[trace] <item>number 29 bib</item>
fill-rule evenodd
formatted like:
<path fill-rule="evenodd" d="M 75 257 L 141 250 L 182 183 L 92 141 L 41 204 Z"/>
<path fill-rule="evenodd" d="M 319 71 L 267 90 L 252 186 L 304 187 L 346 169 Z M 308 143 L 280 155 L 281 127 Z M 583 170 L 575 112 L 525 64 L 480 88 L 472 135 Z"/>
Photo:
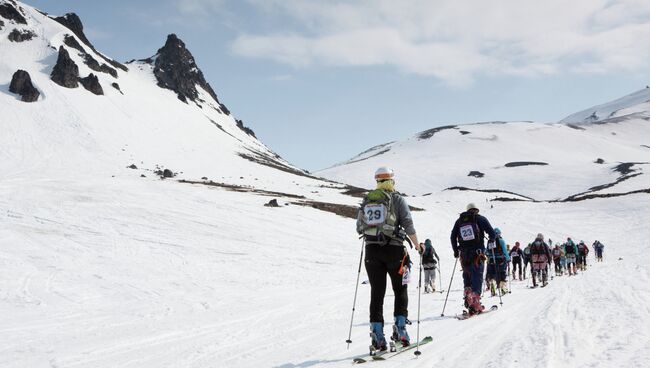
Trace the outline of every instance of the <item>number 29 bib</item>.
<path fill-rule="evenodd" d="M 386 209 L 384 205 L 380 204 L 369 204 L 364 207 L 364 219 L 366 224 L 373 226 L 379 225 L 385 223 L 386 219 Z"/>

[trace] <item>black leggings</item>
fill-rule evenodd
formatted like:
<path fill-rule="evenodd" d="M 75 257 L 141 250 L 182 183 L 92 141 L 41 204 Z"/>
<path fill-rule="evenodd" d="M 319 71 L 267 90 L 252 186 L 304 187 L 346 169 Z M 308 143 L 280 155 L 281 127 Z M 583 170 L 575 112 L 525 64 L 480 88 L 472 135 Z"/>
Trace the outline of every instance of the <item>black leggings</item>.
<path fill-rule="evenodd" d="M 513 257 L 512 260 L 512 265 L 513 265 L 512 269 L 512 273 L 513 277 L 517 274 L 517 270 L 518 270 L 518 274 L 521 279 L 522 273 L 522 261 L 521 257 Z"/>
<path fill-rule="evenodd" d="M 393 291 L 395 295 L 394 306 L 394 316 L 402 315 L 408 318 L 408 302 L 407 285 L 402 285 L 402 276 L 399 272 L 401 263 L 406 251 L 404 247 L 400 246 L 386 246 L 366 245 L 365 267 L 368 275 L 371 291 L 370 314 L 370 322 L 384 322 L 383 313 L 383 307 L 386 288 L 386 274 L 390 276 Z M 405 262 L 405 268 L 408 261 Z"/>

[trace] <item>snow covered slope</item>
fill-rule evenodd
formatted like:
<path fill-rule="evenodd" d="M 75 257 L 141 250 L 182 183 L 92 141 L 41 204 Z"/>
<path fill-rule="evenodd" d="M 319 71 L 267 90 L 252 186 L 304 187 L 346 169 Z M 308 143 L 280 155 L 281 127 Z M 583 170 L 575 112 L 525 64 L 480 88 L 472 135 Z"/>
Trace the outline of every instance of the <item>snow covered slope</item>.
<path fill-rule="evenodd" d="M 631 119 L 650 119 L 650 88 L 648 87 L 631 94 L 610 102 L 592 107 L 569 116 L 560 121 L 561 123 L 574 124 L 597 123 L 602 123 L 626 120 Z"/>
<path fill-rule="evenodd" d="M 5 176 L 22 175 L 27 171 L 45 177 L 72 170 L 88 175 L 121 176 L 150 176 L 160 168 L 168 168 L 178 174 L 177 179 L 199 180 L 203 177 L 220 182 L 282 191 L 296 179 L 318 185 L 323 183 L 305 177 L 305 172 L 289 164 L 254 137 L 254 132 L 237 121 L 217 98 L 182 41 L 170 34 L 165 45 L 151 58 L 121 64 L 96 51 L 85 36 L 81 22 L 75 14 L 68 14 L 61 17 L 47 16 L 25 4 L 6 0 L 0 0 L 5 16 L 0 30 L 0 110 L 0 158 Z M 27 71 L 40 97 L 34 102 L 23 102 L 20 95 L 8 91 L 13 75 L 19 70 Z M 19 43 L 12 34 L 30 35 Z M 55 83 L 55 73 L 68 87 Z M 84 79 L 90 81 L 92 92 L 84 87 Z M 136 170 L 125 169 L 134 163 Z"/>
<path fill-rule="evenodd" d="M 350 350 L 345 349 L 360 251 L 353 220 L 311 207 L 348 211 L 360 199 L 343 193 L 351 187 L 311 178 L 280 159 L 236 122 L 203 81 L 182 43 L 173 36 L 153 57 L 121 66 L 91 48 L 74 17 L 68 15 L 56 22 L 21 2 L 0 1 L 0 217 L 0 368 L 219 367 L 350 367 L 352 358 L 367 352 L 369 287 L 360 284 Z M 650 325 L 650 282 L 646 259 L 648 195 L 642 194 L 568 202 L 487 202 L 495 196 L 524 198 L 514 194 L 438 189 L 492 180 L 488 184 L 546 198 L 570 196 L 590 185 L 622 180 L 613 186 L 599 188 L 594 194 L 610 194 L 644 187 L 646 165 L 632 162 L 648 161 L 646 121 L 631 120 L 621 124 L 593 125 L 580 130 L 561 125 L 518 123 L 473 125 L 426 132 L 419 137 L 362 154 L 360 162 L 338 167 L 340 178 L 369 187 L 376 164 L 387 163 L 397 167 L 399 190 L 430 195 L 407 198 L 410 204 L 427 210 L 412 213 L 420 238 L 431 238 L 440 254 L 442 279 L 446 287 L 454 264 L 447 238 L 454 219 L 467 201 L 475 201 L 509 243 L 529 241 L 539 231 L 556 240 L 569 235 L 590 242 L 597 238 L 606 245 L 605 261 L 574 278 L 556 278 L 546 289 L 528 290 L 524 282 L 515 282 L 500 311 L 461 323 L 450 317 L 461 311 L 461 275 L 457 269 L 444 318 L 440 316 L 444 297 L 438 294 L 422 296 L 421 335 L 432 335 L 435 341 L 423 348 L 420 359 L 409 353 L 377 366 L 422 367 L 549 367 L 569 364 L 579 367 L 644 366 L 650 359 L 650 334 L 642 326 Z M 80 79 L 95 73 L 105 95 L 96 95 L 83 87 L 68 89 L 50 80 L 63 47 L 78 67 Z M 27 70 L 39 94 L 35 102 L 25 102 L 8 88 L 17 69 Z M 507 162 L 544 159 L 553 165 L 504 167 Z M 159 167 L 179 172 L 175 179 L 160 180 L 151 172 Z M 32 40 L 8 41 L 14 28 L 33 32 Z M 417 288 L 410 284 L 410 319 L 417 318 Z M 179 57 L 188 68 L 168 68 L 168 57 Z M 385 301 L 385 319 L 393 312 L 390 291 Z M 485 171 L 484 178 L 465 177 L 473 169 Z M 279 199 L 280 208 L 262 206 L 271 198 Z M 27 33 L 17 31 L 11 39 L 25 39 Z M 97 92 L 97 83 L 87 80 L 90 89 Z M 496 298 L 485 298 L 487 304 L 497 304 Z M 540 177 L 528 182 L 526 173 Z M 203 176 L 220 183 L 212 186 Z M 415 339 L 415 324 L 408 329 Z M 592 163 L 600 156 L 604 164 Z"/>
<path fill-rule="evenodd" d="M 598 194 L 603 188 L 615 192 L 627 192 L 617 182 L 623 180 L 636 189 L 650 189 L 650 176 L 644 173 L 650 168 L 650 122 L 643 119 L 631 119 L 618 124 L 592 125 L 574 127 L 563 124 L 547 124 L 528 122 L 495 122 L 441 127 L 422 132 L 404 141 L 389 143 L 372 148 L 349 160 L 319 172 L 322 176 L 364 187 L 372 184 L 368 180 L 376 166 L 388 165 L 395 168 L 398 181 L 402 190 L 410 195 L 422 195 L 456 187 L 494 191 L 495 196 L 529 200 L 563 200 L 579 194 Z M 621 172 L 620 164 L 637 163 L 630 166 L 636 175 L 628 178 L 631 173 Z"/>

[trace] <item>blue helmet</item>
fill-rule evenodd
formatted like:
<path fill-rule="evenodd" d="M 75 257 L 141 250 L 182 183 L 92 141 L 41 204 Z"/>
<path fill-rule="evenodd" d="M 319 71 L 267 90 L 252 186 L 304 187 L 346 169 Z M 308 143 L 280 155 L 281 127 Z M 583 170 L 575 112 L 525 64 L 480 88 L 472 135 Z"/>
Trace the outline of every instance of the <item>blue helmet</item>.
<path fill-rule="evenodd" d="M 494 232 L 498 235 L 501 235 L 501 230 L 498 228 L 494 228 Z"/>

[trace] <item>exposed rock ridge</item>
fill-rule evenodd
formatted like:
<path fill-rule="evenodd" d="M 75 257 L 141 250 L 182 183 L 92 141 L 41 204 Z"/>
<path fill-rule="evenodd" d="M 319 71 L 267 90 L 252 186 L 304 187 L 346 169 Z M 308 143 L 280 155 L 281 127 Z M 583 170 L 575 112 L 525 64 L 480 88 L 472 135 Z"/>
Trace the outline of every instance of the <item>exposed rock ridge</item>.
<path fill-rule="evenodd" d="M 83 31 L 83 25 L 80 18 L 74 13 L 68 13 L 63 16 L 52 18 L 69 29 L 84 43 L 89 47 L 98 55 L 111 65 L 124 71 L 128 71 L 128 68 L 122 64 L 114 60 L 108 58 L 103 55 L 97 51 L 89 40 L 88 40 Z"/>
<path fill-rule="evenodd" d="M 159 86 L 174 91 L 180 100 L 186 102 L 188 99 L 195 102 L 199 100 L 199 94 L 196 87 L 197 85 L 204 89 L 219 105 L 220 110 L 227 115 L 231 114 L 224 104 L 220 103 L 216 94 L 204 77 L 203 73 L 198 67 L 193 56 L 186 47 L 184 43 L 174 34 L 170 34 L 164 46 L 158 50 L 157 54 L 152 58 L 145 60 L 154 64 L 154 75 L 156 76 Z"/>
<path fill-rule="evenodd" d="M 84 62 L 88 67 L 94 71 L 106 73 L 114 77 L 114 78 L 118 78 L 117 71 L 104 63 L 101 64 L 94 58 L 89 54 L 86 51 L 73 36 L 67 35 L 64 38 L 64 44 L 70 47 L 79 51 L 81 56 L 84 58 Z"/>

